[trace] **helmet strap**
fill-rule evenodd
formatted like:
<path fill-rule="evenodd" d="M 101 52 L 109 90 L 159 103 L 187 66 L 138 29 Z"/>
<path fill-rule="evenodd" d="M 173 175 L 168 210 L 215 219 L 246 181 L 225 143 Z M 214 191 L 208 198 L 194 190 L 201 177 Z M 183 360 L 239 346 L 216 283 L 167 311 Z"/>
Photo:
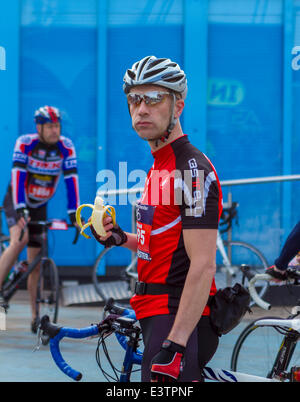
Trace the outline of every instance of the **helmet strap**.
<path fill-rule="evenodd" d="M 44 128 L 44 124 L 41 124 L 41 129 L 39 135 L 40 139 L 44 144 L 45 142 L 43 134 Z"/>
<path fill-rule="evenodd" d="M 155 142 L 155 146 L 157 147 L 159 143 L 159 141 L 163 142 L 167 141 L 177 122 L 177 120 L 174 116 L 175 105 L 176 101 L 176 97 L 174 93 L 170 93 L 172 96 L 172 109 L 169 123 L 166 130 L 162 136 L 158 139 Z"/>

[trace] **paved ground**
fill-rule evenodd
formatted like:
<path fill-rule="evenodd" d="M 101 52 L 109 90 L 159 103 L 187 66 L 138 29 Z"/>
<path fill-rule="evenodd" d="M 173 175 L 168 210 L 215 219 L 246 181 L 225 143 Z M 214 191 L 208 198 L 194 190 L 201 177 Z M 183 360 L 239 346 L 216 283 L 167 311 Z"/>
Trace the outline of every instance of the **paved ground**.
<path fill-rule="evenodd" d="M 59 371 L 52 360 L 48 346 L 41 346 L 40 351 L 32 352 L 36 342 L 36 338 L 30 331 L 30 314 L 27 291 L 19 291 L 12 301 L 6 319 L 6 331 L 0 331 L 0 382 L 13 382 L 17 381 L 24 382 L 73 382 Z M 88 339 L 86 340 L 64 340 L 61 349 L 63 356 L 70 365 L 83 373 L 83 382 L 106 381 L 98 368 L 95 358 L 95 352 L 97 344 L 97 339 Z M 253 314 L 247 314 L 242 323 L 229 334 L 221 337 L 219 349 L 209 365 L 216 367 L 229 368 L 232 348 L 237 337 L 248 321 L 263 315 L 270 315 L 270 312 L 265 312 L 258 308 L 253 308 Z M 102 307 L 83 307 L 75 306 L 73 307 L 61 307 L 59 314 L 59 323 L 65 326 L 82 327 L 98 322 L 101 318 Z M 121 367 L 121 359 L 123 355 L 120 351 L 120 347 L 113 336 L 109 338 L 108 343 L 112 359 L 117 362 L 117 366 Z M 287 316 L 287 309 L 278 307 L 271 310 L 271 315 Z M 139 381 L 139 374 L 135 374 L 134 380 Z"/>

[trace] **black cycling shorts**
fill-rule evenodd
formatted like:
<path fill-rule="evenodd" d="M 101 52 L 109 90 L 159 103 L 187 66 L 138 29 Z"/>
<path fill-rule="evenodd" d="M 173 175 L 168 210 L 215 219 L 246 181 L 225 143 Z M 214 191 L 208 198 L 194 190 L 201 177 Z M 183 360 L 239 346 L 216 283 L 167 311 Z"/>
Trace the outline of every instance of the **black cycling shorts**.
<path fill-rule="evenodd" d="M 14 207 L 12 197 L 12 190 L 9 184 L 3 203 L 4 211 L 5 212 L 7 224 L 9 228 L 17 224 L 18 219 L 18 215 Z M 47 218 L 47 212 L 46 205 L 36 208 L 28 208 L 29 214 L 31 221 L 46 220 Z M 42 232 L 42 228 L 35 226 L 29 226 L 29 239 L 28 246 L 31 247 L 38 248 L 41 246 L 40 242 L 36 239 Z"/>
<path fill-rule="evenodd" d="M 189 338 L 185 353 L 185 362 L 184 369 L 178 381 L 182 382 L 203 381 L 202 370 L 213 356 L 217 349 L 219 342 L 219 338 L 211 326 L 209 316 L 203 316 Z M 176 315 L 159 315 L 141 319 L 140 321 L 145 349 L 144 347 L 142 366 L 142 375 L 141 382 L 150 382 L 150 368 L 152 358 L 159 352 L 163 342 L 167 337 L 170 331 Z"/>

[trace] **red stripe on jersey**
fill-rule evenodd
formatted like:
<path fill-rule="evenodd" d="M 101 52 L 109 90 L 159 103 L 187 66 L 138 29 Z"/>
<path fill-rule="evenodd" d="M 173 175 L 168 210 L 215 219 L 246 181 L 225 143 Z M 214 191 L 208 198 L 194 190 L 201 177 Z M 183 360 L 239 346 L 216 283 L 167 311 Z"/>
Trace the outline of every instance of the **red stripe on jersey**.
<path fill-rule="evenodd" d="M 80 207 L 79 206 L 80 201 L 79 200 L 79 192 L 78 177 L 74 177 L 73 175 L 72 179 L 74 187 L 75 194 L 76 198 L 76 208 Z"/>
<path fill-rule="evenodd" d="M 19 184 L 19 180 L 20 172 L 18 171 L 16 172 L 15 173 L 15 177 L 13 181 L 12 180 L 13 191 L 14 201 L 14 205 L 18 205 L 18 194 Z"/>

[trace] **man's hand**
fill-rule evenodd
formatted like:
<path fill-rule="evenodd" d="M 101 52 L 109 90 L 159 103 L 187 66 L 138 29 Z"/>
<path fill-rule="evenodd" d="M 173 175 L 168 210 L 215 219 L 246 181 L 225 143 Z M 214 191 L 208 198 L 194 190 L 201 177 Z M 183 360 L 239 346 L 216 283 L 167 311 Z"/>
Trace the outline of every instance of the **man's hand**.
<path fill-rule="evenodd" d="M 273 277 L 274 278 L 274 282 L 279 282 L 283 281 L 287 279 L 287 275 L 285 271 L 282 271 L 278 269 L 275 265 L 272 266 L 266 269 L 266 273 Z"/>
<path fill-rule="evenodd" d="M 176 382 L 178 379 L 183 368 L 184 363 L 183 356 L 184 358 L 185 347 L 184 347 L 169 340 L 165 340 L 159 353 L 152 359 L 151 366 L 151 382 Z"/>
<path fill-rule="evenodd" d="M 107 236 L 103 237 L 99 236 L 91 224 L 90 228 L 92 233 L 96 240 L 107 248 L 114 246 L 120 246 L 125 243 L 126 243 L 127 239 L 127 235 L 126 234 L 117 224 L 113 227 L 112 220 L 110 217 L 108 217 L 104 219 L 104 228 L 107 232 Z"/>
<path fill-rule="evenodd" d="M 25 229 L 25 227 L 30 220 L 29 213 L 28 209 L 24 208 L 20 208 L 16 210 L 18 218 L 18 219 L 17 223 L 20 228 L 21 229 Z"/>
<path fill-rule="evenodd" d="M 20 229 L 20 233 L 19 240 L 20 242 L 22 240 L 28 223 L 30 220 L 29 212 L 28 209 L 24 208 L 16 209 L 18 217 L 17 225 L 18 225 Z"/>

